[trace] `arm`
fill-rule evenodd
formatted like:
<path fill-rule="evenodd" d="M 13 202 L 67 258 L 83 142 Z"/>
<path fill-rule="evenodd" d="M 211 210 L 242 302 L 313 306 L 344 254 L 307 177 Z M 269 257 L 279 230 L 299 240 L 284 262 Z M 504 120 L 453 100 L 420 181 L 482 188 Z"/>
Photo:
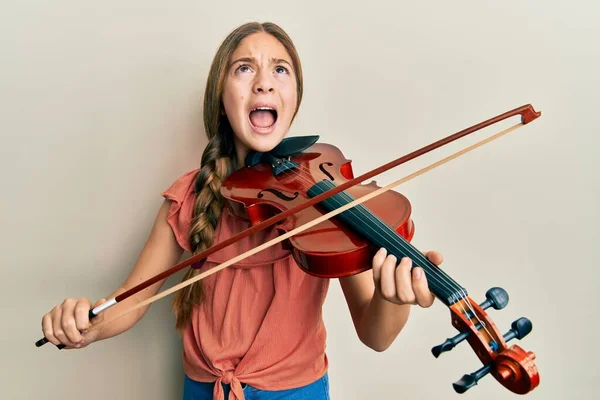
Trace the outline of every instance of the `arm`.
<path fill-rule="evenodd" d="M 145 314 L 149 306 L 145 306 L 118 319 L 98 330 L 84 332 L 91 326 L 88 316 L 88 312 L 92 305 L 88 299 L 74 299 L 70 298 L 55 307 L 43 317 L 42 324 L 44 335 L 54 344 L 64 343 L 69 347 L 82 348 L 95 341 L 106 339 L 125 332 L 135 325 Z M 153 227 L 137 261 L 122 286 L 109 296 L 111 298 L 164 271 L 176 264 L 183 252 L 176 240 L 171 228 L 167 222 L 167 217 L 171 201 L 165 199 L 158 212 Z M 166 280 L 162 280 L 108 309 L 92 320 L 92 324 L 111 319 L 123 310 L 156 294 Z M 103 303 L 106 299 L 101 299 L 93 307 Z"/>
<path fill-rule="evenodd" d="M 415 267 L 411 273 L 412 261 L 406 258 L 398 264 L 395 256 L 388 256 L 383 248 L 373 257 L 373 268 L 360 274 L 340 279 L 340 283 L 359 339 L 366 345 L 376 351 L 385 351 L 394 341 L 405 325 L 409 316 L 411 305 L 416 304 L 422 307 L 428 307 L 432 305 L 434 298 L 428 289 L 425 276 L 421 267 Z M 438 252 L 429 252 L 427 255 L 433 263 L 441 264 L 442 258 Z"/>

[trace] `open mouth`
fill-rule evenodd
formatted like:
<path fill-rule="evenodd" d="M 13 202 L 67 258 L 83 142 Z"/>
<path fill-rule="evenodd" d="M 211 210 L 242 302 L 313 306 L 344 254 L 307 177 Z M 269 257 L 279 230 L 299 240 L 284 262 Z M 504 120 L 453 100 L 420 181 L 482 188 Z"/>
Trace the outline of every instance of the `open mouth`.
<path fill-rule="evenodd" d="M 277 120 L 277 113 L 276 109 L 271 107 L 265 106 L 261 106 L 255 108 L 250 111 L 249 115 L 249 119 L 254 128 L 261 130 L 265 130 L 273 127 Z"/>

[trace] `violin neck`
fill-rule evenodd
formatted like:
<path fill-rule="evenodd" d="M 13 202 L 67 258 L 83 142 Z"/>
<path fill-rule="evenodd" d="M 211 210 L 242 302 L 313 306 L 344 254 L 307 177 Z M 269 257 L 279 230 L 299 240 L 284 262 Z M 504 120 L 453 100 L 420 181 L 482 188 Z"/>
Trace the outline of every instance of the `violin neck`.
<path fill-rule="evenodd" d="M 467 296 L 467 291 L 425 256 L 396 231 L 390 227 L 363 205 L 361 204 L 337 214 L 336 218 L 341 220 L 358 234 L 378 248 L 385 248 L 389 254 L 395 255 L 399 261 L 404 257 L 410 258 L 413 262 L 413 268 L 418 265 L 424 270 L 430 291 L 441 301 L 448 306 Z M 343 206 L 355 200 L 351 195 L 343 191 L 324 200 L 320 205 L 330 211 Z M 325 180 L 312 186 L 308 192 L 309 197 L 314 197 L 335 187 L 333 182 Z"/>

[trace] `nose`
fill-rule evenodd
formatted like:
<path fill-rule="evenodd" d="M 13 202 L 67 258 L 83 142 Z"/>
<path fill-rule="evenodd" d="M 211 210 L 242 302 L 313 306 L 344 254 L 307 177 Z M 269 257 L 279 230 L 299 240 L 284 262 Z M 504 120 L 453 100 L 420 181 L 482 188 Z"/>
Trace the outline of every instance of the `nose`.
<path fill-rule="evenodd" d="M 257 74 L 253 87 L 253 91 L 256 93 L 263 93 L 267 92 L 270 93 L 274 92 L 274 87 L 273 80 L 269 72 L 263 70 Z"/>

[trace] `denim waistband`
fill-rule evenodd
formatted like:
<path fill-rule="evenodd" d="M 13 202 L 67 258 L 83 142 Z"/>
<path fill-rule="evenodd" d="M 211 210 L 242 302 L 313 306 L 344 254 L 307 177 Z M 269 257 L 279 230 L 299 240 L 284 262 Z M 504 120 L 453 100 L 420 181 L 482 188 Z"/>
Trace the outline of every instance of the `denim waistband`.
<path fill-rule="evenodd" d="M 243 392 L 247 400 L 260 400 L 279 399 L 283 398 L 288 399 L 298 399 L 329 400 L 329 384 L 328 373 L 324 373 L 326 374 L 312 383 L 301 387 L 281 390 L 263 390 L 255 388 L 242 382 Z M 199 382 L 191 379 L 186 375 L 185 376 L 183 395 L 183 400 L 213 400 L 213 396 L 214 382 Z M 229 397 L 230 388 L 229 384 L 222 383 L 225 399 L 217 399 L 220 400 L 225 400 Z"/>

